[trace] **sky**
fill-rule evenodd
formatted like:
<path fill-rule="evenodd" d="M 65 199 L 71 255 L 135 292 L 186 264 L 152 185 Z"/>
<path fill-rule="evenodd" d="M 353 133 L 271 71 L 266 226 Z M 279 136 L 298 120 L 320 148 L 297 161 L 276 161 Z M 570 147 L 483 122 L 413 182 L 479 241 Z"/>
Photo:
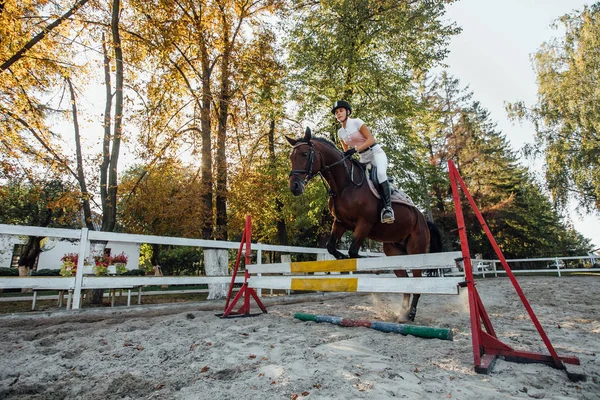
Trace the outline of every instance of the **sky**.
<path fill-rule="evenodd" d="M 591 5 L 595 1 L 573 0 L 461 0 L 448 7 L 447 17 L 449 21 L 454 21 L 464 30 L 451 40 L 450 53 L 445 61 L 448 66 L 448 73 L 459 79 L 462 87 L 468 87 L 474 94 L 473 99 L 479 101 L 490 113 L 490 118 L 497 123 L 497 127 L 506 137 L 515 151 L 519 151 L 524 144 L 533 142 L 534 132 L 531 124 L 510 121 L 505 110 L 505 102 L 523 101 L 528 105 L 536 104 L 537 90 L 536 78 L 530 58 L 540 47 L 543 43 L 557 37 L 562 37 L 564 32 L 551 27 L 552 22 L 563 15 L 571 13 L 575 10 L 582 10 L 584 5 Z M 569 214 L 576 230 L 591 240 L 595 248 L 600 247 L 600 217 L 589 216 L 579 217 L 573 208 Z M 539 164 L 522 158 L 521 162 L 539 173 Z"/>

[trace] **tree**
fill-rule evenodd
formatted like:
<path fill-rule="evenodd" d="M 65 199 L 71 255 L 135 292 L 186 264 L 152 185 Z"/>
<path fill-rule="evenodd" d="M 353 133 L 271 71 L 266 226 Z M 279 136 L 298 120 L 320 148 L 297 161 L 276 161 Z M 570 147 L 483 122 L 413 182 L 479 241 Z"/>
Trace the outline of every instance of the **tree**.
<path fill-rule="evenodd" d="M 538 100 L 535 105 L 528 107 L 522 102 L 517 102 L 508 106 L 508 110 L 514 118 L 530 120 L 534 124 L 536 135 L 536 142 L 527 149 L 530 156 L 540 155 L 545 159 L 544 168 L 546 179 L 546 186 L 558 206 L 564 208 L 570 199 L 575 200 L 581 213 L 600 213 L 600 207 L 600 110 L 597 83 L 600 78 L 600 56 L 598 52 L 598 45 L 600 38 L 600 2 L 577 12 L 563 16 L 557 22 L 565 27 L 565 36 L 543 44 L 533 58 L 538 84 Z"/>
<path fill-rule="evenodd" d="M 54 29 L 70 17 L 80 8 L 90 0 L 79 0 L 62 15 L 51 23 L 45 26 L 33 37 L 25 43 L 0 65 L 0 73 L 1 73 L 8 69 L 16 62 L 23 58 L 29 50 L 30 50 L 39 42 L 43 39 Z M 17 9 L 16 5 L 17 1 L 2 1 L 3 10 L 2 15 L 4 19 L 8 14 L 12 14 L 10 11 Z M 45 2 L 30 2 L 30 4 L 24 5 L 22 0 L 20 6 L 23 8 L 30 8 L 31 11 L 39 6 L 43 6 Z M 7 37 L 11 34 L 15 34 L 17 32 L 8 32 L 2 32 L 2 36 Z M 3 24 L 5 28 L 10 28 L 10 24 Z M 12 19 L 13 15 L 9 15 L 7 19 Z M 23 36 L 18 36 L 15 38 L 23 38 Z"/>
<path fill-rule="evenodd" d="M 79 209 L 76 192 L 67 184 L 55 177 L 36 178 L 35 176 L 14 176 L 7 179 L 6 184 L 0 186 L 0 223 L 45 227 L 57 227 L 70 228 L 77 227 L 80 222 Z M 34 268 L 40 252 L 43 236 L 29 236 L 19 255 L 18 265 L 29 268 Z"/>
<path fill-rule="evenodd" d="M 282 141 L 285 95 L 284 82 L 286 67 L 280 56 L 281 49 L 277 47 L 275 32 L 268 27 L 263 27 L 252 39 L 239 50 L 242 59 L 238 61 L 240 70 L 239 81 L 244 83 L 238 90 L 242 101 L 233 104 L 234 111 L 231 116 L 232 134 L 235 144 L 235 153 L 240 160 L 239 167 L 229 166 L 230 175 L 228 201 L 228 230 L 241 232 L 245 222 L 245 216 L 249 213 L 253 216 L 254 234 L 258 240 L 269 243 L 288 244 L 286 196 L 290 196 L 287 184 L 288 144 Z"/>
<path fill-rule="evenodd" d="M 155 137 L 164 131 L 177 132 L 177 139 L 182 139 L 182 133 L 196 134 L 191 137 L 193 147 L 200 138 L 201 148 L 202 181 L 205 204 L 204 210 L 216 218 L 206 218 L 202 236 L 207 238 L 227 239 L 228 152 L 232 143 L 230 118 L 240 98 L 240 89 L 246 85 L 239 80 L 241 65 L 241 53 L 256 26 L 260 25 L 260 18 L 281 6 L 281 1 L 256 1 L 252 2 L 223 0 L 213 2 L 182 0 L 161 0 L 155 4 L 146 2 L 133 2 L 136 12 L 143 17 L 136 20 L 133 27 L 137 32 L 137 39 L 147 50 L 148 59 L 157 61 L 152 80 L 148 81 L 145 90 L 148 94 L 148 111 L 161 110 L 160 117 L 143 127 L 150 132 L 153 140 L 148 140 L 149 145 L 160 143 Z M 163 108 L 168 102 L 176 107 Z M 169 92 L 165 94 L 165 87 L 169 87 Z M 197 155 L 195 148 L 190 153 Z M 150 152 L 157 155 L 160 151 Z"/>
<path fill-rule="evenodd" d="M 431 83 L 433 90 L 429 91 L 429 104 L 437 105 L 435 111 L 442 111 L 445 129 L 429 137 L 433 156 L 432 161 L 436 167 L 442 168 L 445 175 L 447 159 L 452 159 L 457 166 L 471 194 L 505 256 L 512 258 L 580 254 L 590 247 L 589 241 L 583 240 L 569 225 L 565 223 L 538 186 L 527 169 L 521 166 L 502 133 L 498 132 L 487 111 L 477 101 L 473 101 L 471 92 L 460 88 L 458 80 L 443 74 L 438 80 Z M 465 222 L 469 235 L 469 245 L 473 253 L 481 253 L 486 258 L 494 258 L 494 252 L 474 213 L 465 213 Z M 447 184 L 446 190 L 437 192 L 434 215 L 447 233 L 456 226 L 454 207 Z M 464 199 L 464 209 L 471 208 Z"/>
<path fill-rule="evenodd" d="M 212 3 L 183 0 L 164 0 L 154 3 L 143 1 L 131 1 L 132 9 L 138 18 L 132 18 L 129 30 L 139 50 L 141 65 L 152 65 L 153 72 L 151 79 L 134 83 L 142 101 L 142 112 L 136 117 L 141 133 L 139 139 L 141 147 L 139 157 L 146 166 L 151 168 L 176 155 L 183 141 L 192 146 L 191 155 L 201 154 L 201 181 L 205 212 L 210 215 L 205 220 L 202 232 L 202 239 L 210 239 L 213 232 L 213 170 L 212 119 L 213 99 L 211 85 L 217 58 L 214 47 L 213 28 L 216 23 L 214 16 L 216 4 Z"/>
<path fill-rule="evenodd" d="M 199 169 L 183 166 L 180 162 L 170 164 L 166 163 L 150 168 L 140 165 L 132 167 L 125 172 L 121 181 L 120 185 L 129 196 L 122 196 L 118 204 L 120 226 L 130 233 L 196 238 L 200 236 L 204 221 L 208 214 L 203 210 L 202 187 L 199 183 L 201 178 Z M 143 179 L 138 179 L 143 173 Z"/>
<path fill-rule="evenodd" d="M 353 106 L 353 113 L 367 122 L 377 141 L 383 146 L 390 161 L 387 174 L 397 179 L 399 185 L 421 205 L 427 192 L 423 171 L 426 167 L 427 160 L 417 133 L 411 129 L 410 119 L 416 115 L 419 104 L 415 87 L 429 69 L 439 64 L 447 54 L 446 46 L 452 36 L 460 31 L 456 26 L 443 20 L 445 8 L 452 1 L 393 1 L 338 0 L 318 3 L 301 3 L 301 15 L 288 20 L 288 35 L 287 46 L 289 50 L 291 100 L 298 104 L 297 120 L 314 120 L 317 133 L 336 142 L 338 125 L 331 116 L 330 108 L 336 99 L 348 100 Z M 330 225 L 331 218 L 325 213 L 319 225 Z"/>
<path fill-rule="evenodd" d="M 63 150 L 61 139 L 51 128 L 51 119 L 60 115 L 65 111 L 54 107 L 51 100 L 56 91 L 65 88 L 65 79 L 78 65 L 72 61 L 75 57 L 74 49 L 62 46 L 69 41 L 70 32 L 78 29 L 69 18 L 81 11 L 87 0 L 74 3 L 63 1 L 49 2 L 45 1 L 3 2 L 4 7 L 0 17 L 0 36 L 7 39 L 0 42 L 0 75 L 0 133 L 4 150 L 1 157 L 2 172 L 8 179 L 8 187 L 22 196 L 23 212 L 28 212 L 29 216 L 22 215 L 11 222 L 39 226 L 60 226 L 61 218 L 67 215 L 72 217 L 75 196 L 83 197 L 74 190 L 65 173 L 76 179 L 78 174 L 71 167 L 68 152 Z M 39 254 L 42 237 L 30 237 L 20 257 L 20 265 L 32 267 Z M 69 218 L 70 227 L 76 226 L 80 220 Z M 52 20 L 57 14 L 62 16 Z M 31 32 L 37 33 L 31 38 Z M 20 184 L 17 180 L 26 180 Z"/>
<path fill-rule="evenodd" d="M 111 33 L 111 47 L 114 53 L 115 73 L 115 92 L 111 93 L 111 68 L 109 55 L 105 43 L 103 43 L 104 57 L 104 71 L 106 90 L 106 97 L 104 123 L 104 135 L 102 149 L 102 163 L 100 167 L 100 195 L 102 207 L 102 225 L 101 230 L 110 232 L 114 231 L 116 225 L 118 180 L 117 169 L 123 132 L 124 78 L 124 58 L 120 30 L 120 24 L 121 4 L 120 0 L 112 0 L 110 29 Z M 113 96 L 115 108 L 113 120 L 113 129 L 112 134 L 110 120 Z"/>
<path fill-rule="evenodd" d="M 215 160 L 216 164 L 216 196 L 215 203 L 216 215 L 215 238 L 224 240 L 228 239 L 227 220 L 227 181 L 228 170 L 226 152 L 226 143 L 230 103 L 236 93 L 232 86 L 234 82 L 234 76 L 238 75 L 234 69 L 234 61 L 239 54 L 235 49 L 240 47 L 244 39 L 243 28 L 251 29 L 253 23 L 259 22 L 262 16 L 270 14 L 282 5 L 282 1 L 268 0 L 264 1 L 260 0 L 251 2 L 234 0 L 227 0 L 218 2 L 217 12 L 218 23 L 217 44 L 220 55 L 219 82 L 216 107 L 217 117 L 217 144 Z M 238 88 L 242 87 L 240 82 Z"/>
<path fill-rule="evenodd" d="M 118 204 L 120 227 L 129 233 L 195 238 L 199 237 L 205 224 L 205 220 L 210 214 L 204 209 L 203 192 L 204 187 L 200 183 L 200 171 L 190 167 L 185 167 L 178 163 L 163 163 L 151 167 L 138 165 L 131 168 L 124 173 L 120 186 L 127 196 L 122 196 Z M 152 265 L 159 265 L 163 246 L 152 244 Z"/>
<path fill-rule="evenodd" d="M 35 165 L 42 165 L 68 173 L 73 173 L 68 166 L 68 157 L 62 152 L 60 141 L 50 128 L 48 118 L 59 116 L 62 110 L 57 110 L 49 99 L 56 95 L 56 89 L 62 87 L 65 75 L 76 66 L 72 61 L 75 57 L 75 50 L 62 47 L 64 43 L 69 40 L 69 30 L 74 29 L 72 22 L 65 19 L 87 2 L 81 0 L 75 4 L 65 2 L 29 1 L 19 2 L 6 0 L 4 10 L 0 15 L 0 37 L 8 39 L 0 41 L 0 60 L 3 66 L 0 70 L 0 135 L 2 139 L 1 165 L 4 172 L 17 171 L 21 173 L 30 174 Z M 60 15 L 64 15 L 49 24 L 47 15 Z M 39 32 L 32 39 L 31 32 Z"/>
<path fill-rule="evenodd" d="M 7 42 L 0 52 L 2 56 L 10 54 L 14 46 L 21 48 L 5 61 L 11 67 L 4 70 L 0 91 L 4 94 L 0 103 L 1 122 L 0 131 L 5 139 L 2 143 L 8 150 L 1 161 L 5 171 L 17 170 L 30 175 L 35 166 L 43 165 L 70 175 L 79 185 L 86 226 L 93 230 L 92 213 L 93 191 L 89 189 L 95 176 L 86 176 L 80 131 L 76 76 L 88 75 L 87 65 L 75 62 L 77 51 L 73 44 L 78 36 L 93 38 L 92 26 L 109 27 L 111 31 L 111 46 L 104 46 L 105 82 L 107 89 L 104 121 L 105 135 L 101 150 L 102 164 L 100 168 L 100 201 L 102 205 L 102 230 L 112 231 L 115 227 L 117 184 L 117 170 L 122 132 L 123 96 L 123 55 L 119 33 L 120 0 L 113 0 L 109 6 L 111 18 L 109 23 L 102 23 L 102 11 L 95 8 L 81 8 L 87 1 L 80 0 L 75 5 L 69 4 L 66 12 L 62 9 L 67 2 L 30 1 L 18 5 L 8 5 L 9 12 L 1 14 L 7 23 L 3 28 L 15 40 Z M 52 124 L 54 118 L 65 118 L 66 114 L 71 117 L 74 135 L 74 145 L 66 136 L 54 131 Z M 116 87 L 113 94 L 110 79 L 109 48 L 114 50 Z M 46 26 L 43 14 L 47 12 L 52 15 L 63 14 L 60 18 Z M 23 33 L 36 30 L 42 31 L 32 39 L 20 45 L 28 36 Z M 114 120 L 114 132 L 111 132 L 111 110 L 113 101 L 115 105 Z M 75 159 L 67 155 L 70 149 L 74 149 Z M 69 106 L 65 108 L 62 101 L 67 96 Z M 81 13 L 90 18 L 86 21 L 86 17 L 74 18 Z"/>
<path fill-rule="evenodd" d="M 383 138 L 392 135 L 397 138 L 405 132 L 398 131 L 413 105 L 411 84 L 415 78 L 441 61 L 447 52 L 445 47 L 451 36 L 461 31 L 451 24 L 445 24 L 442 19 L 448 1 L 391 1 L 339 0 L 324 3 L 300 5 L 303 9 L 298 18 L 290 18 L 288 22 L 288 45 L 291 72 L 290 83 L 293 99 L 299 106 L 299 118 L 318 117 L 318 125 L 332 134 L 337 130 L 329 117 L 329 109 L 336 99 L 342 98 L 354 104 L 355 112 L 381 130 Z"/>

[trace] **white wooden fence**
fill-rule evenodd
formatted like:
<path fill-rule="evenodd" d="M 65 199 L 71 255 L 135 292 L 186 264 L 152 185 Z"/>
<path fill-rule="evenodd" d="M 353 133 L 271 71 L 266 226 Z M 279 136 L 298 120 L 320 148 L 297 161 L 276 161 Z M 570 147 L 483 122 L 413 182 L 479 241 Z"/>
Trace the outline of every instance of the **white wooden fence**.
<path fill-rule="evenodd" d="M 507 261 L 515 275 L 532 274 L 547 274 L 556 275 L 560 277 L 566 272 L 570 274 L 577 273 L 600 273 L 600 256 L 594 254 L 585 256 L 559 257 L 553 257 L 526 259 L 508 259 Z M 494 260 L 472 259 L 473 273 L 484 277 L 489 276 L 504 276 L 506 274 L 499 260 Z M 535 264 L 536 268 L 521 269 L 514 266 L 522 263 Z"/>
<path fill-rule="evenodd" d="M 238 250 L 241 243 L 196 239 L 91 231 L 86 228 L 78 230 L 21 226 L 0 224 L 0 235 L 41 236 L 77 240 L 79 244 L 79 253 L 76 277 L 0 277 L 0 289 L 18 289 L 31 288 L 35 290 L 55 290 L 68 291 L 73 294 L 72 308 L 78 309 L 81 303 L 82 289 L 125 289 L 129 290 L 143 286 L 219 284 L 229 284 L 231 276 L 119 276 L 101 277 L 84 275 L 84 260 L 90 255 L 91 241 L 106 241 L 199 247 L 207 249 L 217 249 Z M 553 257 L 533 259 L 521 259 L 507 260 L 512 267 L 519 262 L 538 263 L 543 267 L 527 270 L 513 269 L 514 274 L 547 273 L 562 275 L 566 269 L 569 272 L 591 272 L 600 273 L 600 268 L 562 268 L 571 264 L 584 262 L 591 266 L 600 264 L 600 259 L 589 255 L 576 257 Z M 262 264 L 262 251 L 273 251 L 283 253 L 315 254 L 317 259 L 327 259 L 331 258 L 326 249 L 252 243 L 255 263 Z M 498 260 L 490 260 L 472 259 L 473 274 L 500 276 L 505 273 Z M 440 273 L 440 275 L 464 275 L 462 271 L 455 269 Z M 362 256 L 383 256 L 381 253 L 362 252 Z M 239 284 L 243 281 L 243 276 L 236 279 Z"/>
<path fill-rule="evenodd" d="M 0 235 L 40 236 L 75 240 L 79 242 L 77 273 L 74 277 L 50 277 L 42 276 L 20 277 L 0 277 L 0 289 L 19 289 L 30 288 L 35 291 L 42 290 L 55 290 L 68 291 L 73 294 L 72 309 L 80 309 L 82 291 L 88 289 L 130 289 L 148 285 L 157 286 L 170 285 L 230 284 L 231 276 L 112 276 L 108 277 L 88 276 L 84 274 L 84 261 L 90 254 L 92 241 L 103 241 L 156 244 L 197 247 L 208 249 L 214 249 L 239 250 L 240 242 L 232 242 L 184 238 L 91 231 L 86 228 L 78 230 L 10 225 L 0 224 Z M 256 259 L 260 264 L 263 251 L 275 251 L 279 252 L 313 254 L 323 257 L 328 254 L 326 249 L 271 245 L 253 243 L 251 247 L 256 254 Z M 240 276 L 235 282 L 241 283 L 244 276 Z"/>

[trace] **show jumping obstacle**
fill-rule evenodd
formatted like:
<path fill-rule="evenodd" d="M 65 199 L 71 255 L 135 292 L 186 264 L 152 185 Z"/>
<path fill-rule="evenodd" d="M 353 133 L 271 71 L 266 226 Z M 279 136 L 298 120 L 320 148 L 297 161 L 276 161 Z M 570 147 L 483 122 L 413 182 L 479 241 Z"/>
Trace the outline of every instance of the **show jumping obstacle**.
<path fill-rule="evenodd" d="M 256 293 L 256 288 L 277 288 L 299 290 L 371 292 L 414 293 L 418 290 L 439 294 L 458 294 L 458 285 L 467 287 L 468 293 L 473 352 L 475 371 L 479 373 L 490 373 L 496 360 L 500 357 L 508 361 L 524 363 L 543 363 L 555 368 L 564 370 L 572 381 L 585 380 L 585 375 L 568 372 L 564 363 L 580 365 L 579 358 L 572 356 L 559 356 L 547 336 L 518 283 L 507 262 L 453 162 L 449 160 L 448 165 L 457 221 L 463 266 L 466 282 L 461 283 L 454 278 L 420 278 L 421 284 L 417 278 L 406 279 L 388 278 L 366 275 L 280 276 L 262 276 L 262 274 L 286 274 L 332 272 L 344 272 L 348 273 L 392 269 L 427 269 L 436 268 L 435 264 L 455 265 L 447 263 L 455 261 L 456 253 L 437 253 L 364 259 L 335 260 L 318 262 L 284 263 L 265 265 L 251 265 L 250 240 L 250 217 L 247 218 L 223 316 L 250 315 L 250 299 L 253 298 L 264 313 L 268 312 Z M 521 300 L 550 355 L 513 349 L 498 338 L 475 285 L 462 207 L 460 199 L 459 186 L 469 202 L 505 271 Z M 246 251 L 244 284 L 232 302 L 230 300 L 244 242 Z M 243 305 L 235 313 L 233 310 L 240 298 L 244 299 Z"/>
<path fill-rule="evenodd" d="M 448 160 L 448 165 L 451 185 L 463 258 L 465 275 L 468 291 L 473 352 L 475 371 L 479 373 L 489 373 L 498 357 L 510 361 L 524 363 L 543 363 L 558 369 L 565 370 L 569 378 L 573 381 L 585 380 L 585 375 L 567 372 L 564 363 L 580 365 L 579 359 L 573 356 L 559 357 L 537 318 L 499 247 L 452 160 Z M 545 355 L 538 353 L 515 350 L 498 339 L 490 319 L 481 300 L 475 285 L 462 207 L 458 190 L 459 186 L 468 200 L 496 254 L 528 313 L 550 355 Z"/>
<path fill-rule="evenodd" d="M 397 270 L 402 269 L 425 269 L 446 268 L 455 266 L 457 258 L 461 256 L 461 252 L 450 252 L 413 255 L 307 262 L 298 262 L 258 265 L 249 265 L 247 269 L 251 277 L 248 287 L 256 289 L 278 289 L 300 291 L 383 293 L 408 293 L 454 295 L 459 294 L 459 285 L 465 281 L 463 277 L 396 279 L 374 275 L 331 275 L 309 276 L 297 274 L 316 273 L 331 273 Z M 292 274 L 294 275 L 263 276 L 263 274 L 275 274 Z"/>
<path fill-rule="evenodd" d="M 353 259 L 251 265 L 250 241 L 251 221 L 248 215 L 233 274 L 224 312 L 220 317 L 241 316 L 250 316 L 250 299 L 253 298 L 263 313 L 268 312 L 257 294 L 255 289 L 275 289 L 301 291 L 381 293 L 408 293 L 448 295 L 459 295 L 459 286 L 464 285 L 464 277 L 452 277 L 440 278 L 422 277 L 407 279 L 400 279 L 363 273 L 368 271 L 417 270 L 454 267 L 462 252 L 453 252 Z M 244 282 L 234 299 L 230 302 L 244 244 L 246 252 L 246 264 Z M 236 304 L 243 298 L 245 303 L 235 312 Z M 341 273 L 356 273 L 362 274 L 350 275 L 341 275 Z M 264 274 L 280 274 L 276 276 L 264 276 Z M 299 275 L 308 273 L 321 275 Z"/>
<path fill-rule="evenodd" d="M 313 321 L 319 323 L 324 322 L 346 327 L 365 327 L 388 333 L 396 333 L 404 335 L 410 335 L 425 338 L 434 338 L 453 341 L 453 331 L 448 328 L 441 328 L 384 322 L 379 321 L 357 320 L 347 319 L 335 316 L 324 316 L 305 313 L 295 313 L 294 318 L 304 321 Z"/>

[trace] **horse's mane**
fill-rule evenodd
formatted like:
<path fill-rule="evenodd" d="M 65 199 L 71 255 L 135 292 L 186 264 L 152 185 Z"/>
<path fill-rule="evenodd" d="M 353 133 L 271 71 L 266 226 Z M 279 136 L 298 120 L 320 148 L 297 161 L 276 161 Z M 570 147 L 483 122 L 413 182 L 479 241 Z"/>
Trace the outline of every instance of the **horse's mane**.
<path fill-rule="evenodd" d="M 325 144 L 331 147 L 337 151 L 338 153 L 342 153 L 341 152 L 335 144 L 329 140 L 325 138 L 321 137 L 312 137 L 311 140 L 320 142 Z"/>
<path fill-rule="evenodd" d="M 332 148 L 333 149 L 341 156 L 343 155 L 342 152 L 334 143 L 327 139 L 322 137 L 311 137 L 310 141 L 316 141 L 324 144 Z M 352 162 L 351 163 L 359 168 L 363 171 L 363 174 L 365 171 L 365 166 L 361 164 L 358 160 L 349 157 L 348 161 Z M 308 143 L 307 142 L 307 141 L 303 138 L 298 140 L 298 142 Z"/>

